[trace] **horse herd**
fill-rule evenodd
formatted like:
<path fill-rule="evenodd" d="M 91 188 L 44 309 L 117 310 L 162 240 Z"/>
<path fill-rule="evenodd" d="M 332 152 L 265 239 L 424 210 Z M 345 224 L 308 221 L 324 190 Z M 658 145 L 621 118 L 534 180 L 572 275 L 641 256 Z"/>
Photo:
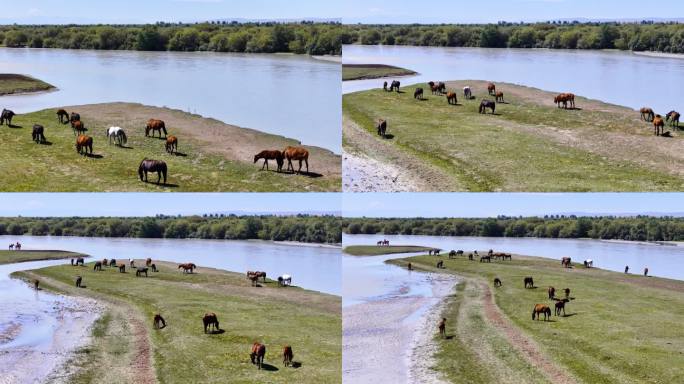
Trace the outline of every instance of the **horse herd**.
<path fill-rule="evenodd" d="M 254 156 L 254 163 L 262 159 L 264 160 L 261 170 L 265 169 L 269 171 L 268 162 L 270 160 L 275 160 L 277 165 L 277 172 L 282 172 L 282 168 L 284 164 L 284 160 L 288 160 L 288 164 L 286 172 L 290 172 L 300 174 L 302 167 L 302 162 L 304 162 L 306 166 L 306 173 L 309 173 L 308 157 L 309 159 L 309 151 L 302 147 L 287 146 L 284 151 L 276 150 L 263 150 Z M 295 172 L 292 162 L 294 160 L 299 162 L 299 169 Z"/>
<path fill-rule="evenodd" d="M 654 129 L 654 134 L 657 136 L 670 136 L 670 133 L 664 131 L 666 123 L 669 123 L 671 127 L 679 129 L 680 113 L 674 110 L 672 110 L 665 115 L 665 119 L 659 114 L 655 113 L 652 108 L 646 107 L 642 107 L 639 112 L 642 120 L 653 123 Z"/>

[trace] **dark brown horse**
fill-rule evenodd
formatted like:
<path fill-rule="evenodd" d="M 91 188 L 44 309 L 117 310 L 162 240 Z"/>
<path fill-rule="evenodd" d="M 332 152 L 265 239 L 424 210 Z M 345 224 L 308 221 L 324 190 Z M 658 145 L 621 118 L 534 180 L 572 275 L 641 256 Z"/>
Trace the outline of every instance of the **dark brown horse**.
<path fill-rule="evenodd" d="M 497 276 L 494 280 L 494 286 L 496 287 L 500 287 L 502 286 L 502 282 Z"/>
<path fill-rule="evenodd" d="M 387 121 L 383 119 L 379 119 L 376 128 L 377 130 L 377 134 L 383 137 L 384 138 L 386 134 L 387 126 Z"/>
<path fill-rule="evenodd" d="M 36 124 L 33 126 L 32 135 L 32 140 L 40 144 L 41 144 L 47 141 L 44 135 L 44 128 L 42 125 Z"/>
<path fill-rule="evenodd" d="M 294 167 L 292 164 L 292 160 L 299 161 L 299 167 L 296 173 L 298 174 L 301 173 L 302 161 L 304 161 L 306 165 L 306 172 L 309 173 L 308 165 L 309 151 L 304 148 L 300 147 L 295 147 L 289 146 L 282 152 L 286 160 L 287 158 L 288 165 L 287 170 L 290 171 L 291 169 L 294 174 L 295 172 Z"/>
<path fill-rule="evenodd" d="M 167 165 L 164 161 L 158 160 L 149 159 L 145 158 L 141 162 L 139 166 L 138 173 L 141 181 L 148 182 L 148 172 L 154 173 L 155 171 L 158 175 L 158 179 L 156 183 L 159 184 L 163 175 L 163 181 L 165 185 L 167 181 Z"/>
<path fill-rule="evenodd" d="M 487 90 L 489 95 L 495 95 L 496 89 L 496 88 L 495 84 L 490 82 L 487 86 Z"/>
<path fill-rule="evenodd" d="M 494 102 L 490 100 L 486 100 L 482 99 L 480 104 L 479 107 L 479 113 L 482 114 L 486 114 L 486 110 L 487 108 L 491 109 L 493 115 L 495 112 L 496 106 L 495 102 Z"/>
<path fill-rule="evenodd" d="M 78 135 L 75 146 L 77 153 L 85 155 L 93 153 L 93 138 L 85 135 Z"/>
<path fill-rule="evenodd" d="M 82 276 L 78 275 L 80 276 L 76 276 L 75 285 L 76 287 L 80 288 L 82 285 Z"/>
<path fill-rule="evenodd" d="M 653 118 L 652 123 L 654 127 L 654 132 L 656 136 L 659 136 L 663 133 L 664 129 L 665 123 L 661 115 L 658 114 Z"/>
<path fill-rule="evenodd" d="M 145 277 L 148 277 L 148 268 L 146 267 L 136 268 L 136 277 L 139 277 L 143 275 L 144 273 Z"/>
<path fill-rule="evenodd" d="M 450 104 L 457 105 L 458 101 L 457 98 L 457 94 L 454 92 L 448 92 L 446 95 L 446 97 L 449 105 Z"/>
<path fill-rule="evenodd" d="M 178 269 L 183 269 L 183 273 L 193 273 L 194 269 L 198 268 L 197 267 L 194 263 L 182 263 L 184 264 L 179 264 Z"/>
<path fill-rule="evenodd" d="M 125 273 L 126 266 L 125 263 L 120 263 L 118 266 L 119 272 L 121 273 Z"/>
<path fill-rule="evenodd" d="M 534 282 L 532 277 L 524 277 L 524 287 L 527 288 L 534 288 Z"/>
<path fill-rule="evenodd" d="M 266 272 L 262 271 L 248 271 L 247 273 L 247 277 L 250 278 L 254 277 L 263 279 L 263 282 L 266 282 L 266 278 L 267 276 Z"/>
<path fill-rule="evenodd" d="M 79 265 L 83 266 L 84 264 L 84 258 L 80 257 L 76 259 L 76 263 L 77 267 Z"/>
<path fill-rule="evenodd" d="M 535 320 L 535 315 L 538 321 L 539 319 L 540 321 L 541 314 L 544 314 L 544 321 L 547 321 L 551 316 L 551 310 L 547 305 L 541 304 L 536 304 L 532 312 L 532 320 Z"/>
<path fill-rule="evenodd" d="M 551 286 L 548 289 L 548 298 L 550 299 L 554 299 L 555 297 L 555 288 Z"/>
<path fill-rule="evenodd" d="M 442 337 L 446 337 L 446 318 L 442 318 L 442 319 L 438 324 L 438 326 L 439 332 Z"/>
<path fill-rule="evenodd" d="M 251 349 L 250 357 L 252 364 L 256 364 L 259 370 L 262 368 L 263 363 L 266 351 L 265 345 L 255 342 Z"/>
<path fill-rule="evenodd" d="M 569 257 L 563 257 L 561 260 L 561 265 L 565 268 L 571 268 L 571 258 Z"/>
<path fill-rule="evenodd" d="M 640 110 L 641 119 L 645 121 L 653 121 L 655 115 L 654 110 L 648 107 L 642 107 Z"/>
<path fill-rule="evenodd" d="M 487 255 L 482 255 L 479 260 L 480 262 L 484 262 L 491 263 L 491 256 Z"/>
<path fill-rule="evenodd" d="M 423 99 L 423 95 L 424 91 L 423 88 L 419 88 L 421 87 L 417 88 L 416 88 L 414 92 L 414 99 L 424 100 Z"/>
<path fill-rule="evenodd" d="M 206 313 L 203 317 L 204 333 L 208 333 L 208 329 L 210 329 L 210 327 L 213 327 L 214 331 L 220 331 L 219 322 L 215 313 Z"/>
<path fill-rule="evenodd" d="M 13 111 L 5 109 L 4 108 L 0 114 L 0 125 L 2 125 L 6 122 L 8 126 L 12 127 L 12 120 L 15 115 Z"/>
<path fill-rule="evenodd" d="M 392 82 L 389 91 L 391 92 L 395 90 L 399 93 L 400 91 L 400 81 L 395 80 L 393 81 Z"/>
<path fill-rule="evenodd" d="M 671 126 L 679 128 L 680 113 L 676 111 L 672 110 L 666 114 L 666 120 L 668 123 L 669 121 Z"/>
<path fill-rule="evenodd" d="M 566 299 L 562 299 L 558 300 L 558 298 L 555 304 L 555 314 L 556 316 L 560 316 L 561 310 L 563 313 L 564 318 L 566 316 L 565 309 L 565 304 L 570 300 Z"/>
<path fill-rule="evenodd" d="M 280 172 L 282 171 L 282 167 L 284 163 L 284 156 L 282 151 L 276 150 L 263 150 L 254 156 L 254 163 L 261 159 L 265 160 L 261 169 L 262 171 L 265 167 L 267 171 L 269 169 L 268 164 L 268 160 L 275 160 L 277 164 L 277 171 Z"/>
<path fill-rule="evenodd" d="M 117 265 L 116 263 L 116 259 L 111 259 L 109 262 L 109 266 L 111 267 L 115 267 Z"/>
<path fill-rule="evenodd" d="M 151 258 L 147 258 L 145 262 L 145 264 L 148 268 L 149 267 L 152 265 L 152 260 Z"/>
<path fill-rule="evenodd" d="M 69 115 L 67 111 L 63 109 L 58 109 L 56 113 L 57 116 L 60 123 L 65 124 L 68 122 L 69 122 Z"/>
<path fill-rule="evenodd" d="M 293 358 L 293 351 L 290 345 L 287 345 L 283 347 L 283 364 L 287 367 L 292 364 Z"/>
<path fill-rule="evenodd" d="M 166 323 L 163 317 L 159 314 L 155 314 L 153 320 L 153 328 L 156 329 L 161 329 L 166 327 Z"/>
<path fill-rule="evenodd" d="M 166 150 L 168 153 L 172 153 L 177 152 L 178 146 L 178 140 L 176 136 L 171 135 L 167 137 L 165 146 Z"/>
<path fill-rule="evenodd" d="M 78 120 L 79 121 L 75 121 L 71 124 L 73 131 L 74 135 L 79 135 L 84 134 L 87 130 L 84 125 L 82 121 Z"/>
<path fill-rule="evenodd" d="M 102 263 L 101 261 L 96 261 L 98 262 L 95 262 L 93 271 L 101 271 L 102 269 Z"/>
<path fill-rule="evenodd" d="M 80 114 L 73 112 L 70 114 L 69 121 L 72 125 L 73 128 L 73 123 L 77 121 L 80 121 Z"/>
<path fill-rule="evenodd" d="M 161 138 L 162 131 L 164 133 L 164 137 L 168 136 L 167 135 L 167 132 L 164 121 L 156 119 L 149 119 L 146 126 L 145 132 L 145 136 L 148 137 L 151 130 L 152 132 L 152 137 L 154 137 L 154 132 L 157 131 L 159 132 L 159 137 Z"/>

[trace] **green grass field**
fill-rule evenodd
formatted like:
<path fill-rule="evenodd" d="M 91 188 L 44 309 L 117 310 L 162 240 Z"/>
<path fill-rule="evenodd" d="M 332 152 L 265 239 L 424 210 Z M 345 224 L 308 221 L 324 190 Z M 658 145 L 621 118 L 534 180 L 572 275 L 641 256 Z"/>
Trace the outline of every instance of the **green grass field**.
<path fill-rule="evenodd" d="M 389 254 L 406 253 L 420 252 L 429 250 L 431 248 L 419 246 L 402 245 L 400 246 L 349 246 L 344 248 L 342 252 L 355 256 L 373 256 Z"/>
<path fill-rule="evenodd" d="M 522 334 L 530 338 L 549 361 L 573 380 L 586 383 L 645 383 L 678 382 L 684 374 L 684 333 L 679 325 L 684 314 L 684 282 L 673 280 L 618 273 L 597 269 L 588 269 L 577 263 L 570 269 L 562 269 L 559 261 L 513 255 L 513 261 L 481 263 L 462 257 L 451 261 L 446 257 L 422 256 L 390 261 L 403 266 L 410 260 L 414 268 L 434 271 L 437 260 L 444 260 L 445 269 L 439 271 L 464 277 L 455 294 L 449 298 L 444 314 L 448 321 L 447 334 L 454 337 L 449 339 L 435 337 L 434 342 L 440 344 L 437 356 L 437 369 L 454 383 L 523 382 L 527 383 L 550 382 L 539 370 L 539 366 L 530 363 L 495 324 L 484 309 L 487 292 L 492 292 L 496 305 L 504 313 L 504 319 Z M 537 303 L 547 304 L 553 309 L 554 301 L 548 299 L 547 290 L 548 286 L 555 286 L 557 296 L 563 296 L 562 289 L 569 287 L 571 300 L 566 306 L 567 317 L 552 316 L 552 322 L 531 320 L 532 307 Z M 523 289 L 523 279 L 526 275 L 533 277 L 537 289 Z M 493 277 L 499 277 L 504 284 L 499 289 L 493 286 Z"/>
<path fill-rule="evenodd" d="M 30 93 L 50 90 L 55 88 L 54 86 L 40 80 L 27 76 L 15 74 L 0 74 L 0 95 L 3 95 L 19 93 Z"/>
<path fill-rule="evenodd" d="M 342 77 L 343 81 L 354 80 L 371 79 L 398 76 L 414 75 L 416 72 L 403 68 L 388 65 L 374 64 L 342 64 Z"/>
<path fill-rule="evenodd" d="M 100 272 L 93 271 L 91 262 L 84 267 L 59 266 L 14 274 L 22 278 L 40 278 L 41 286 L 70 294 L 91 297 L 109 304 L 104 314 L 93 327 L 93 344 L 79 351 L 74 363 L 78 368 L 69 383 L 84 383 L 139 382 L 145 368 L 134 368 L 151 356 L 156 381 L 163 383 L 251 383 L 256 382 L 341 383 L 341 301 L 339 297 L 305 290 L 295 287 L 279 287 L 277 283 L 269 280 L 260 287 L 252 287 L 244 275 L 200 267 L 195 274 L 182 274 L 174 264 L 157 262 L 160 272 L 137 278 L 134 272 L 120 273 L 114 268 L 105 268 Z M 249 360 L 250 346 L 257 340 L 267 346 L 264 370 L 259 371 Z M 202 316 L 207 312 L 216 312 L 224 334 L 203 334 Z M 294 349 L 294 359 L 302 366 L 285 368 L 282 363 L 282 346 L 288 344 Z M 153 330 L 152 319 L 155 313 L 163 314 L 168 326 L 160 330 Z M 72 288 L 75 274 L 83 276 L 84 289 Z"/>
<path fill-rule="evenodd" d="M 144 123 L 124 125 L 119 116 L 107 115 L 107 105 L 99 105 L 102 116 L 81 115 L 89 134 L 94 140 L 93 157 L 85 157 L 78 154 L 75 148 L 75 138 L 71 126 L 58 123 L 54 108 L 17 116 L 12 120 L 17 127 L 0 126 L 0 160 L 6 175 L 0 189 L 7 192 L 22 191 L 66 192 L 79 191 L 129 191 L 222 192 L 245 191 L 261 192 L 268 191 L 339 191 L 341 187 L 341 177 L 333 175 L 317 178 L 270 171 L 260 171 L 260 165 L 252 164 L 251 157 L 240 161 L 229 159 L 217 152 L 226 144 L 218 142 L 211 146 L 186 135 L 179 134 L 177 127 L 167 125 L 169 133 L 179 136 L 179 151 L 184 157 L 166 153 L 164 140 L 144 136 Z M 168 185 L 156 185 L 156 173 L 149 176 L 150 183 L 141 182 L 137 173 L 139 163 L 144 157 L 166 161 L 168 165 Z M 127 149 L 109 144 L 104 130 L 112 125 L 123 127 L 128 135 Z M 251 144 L 263 139 L 265 149 L 280 141 L 284 149 L 286 140 L 249 130 Z M 193 115 L 177 113 L 173 115 L 186 126 L 201 130 L 200 122 L 215 125 L 214 121 L 199 119 Z M 48 145 L 37 144 L 31 140 L 32 126 L 37 123 L 44 126 Z M 148 111 L 170 114 L 174 111 L 131 105 L 127 109 L 139 115 Z M 237 136 L 233 145 L 239 142 Z"/>
<path fill-rule="evenodd" d="M 559 110 L 553 102 L 553 93 L 499 82 L 497 90 L 504 91 L 506 103 L 497 104 L 496 115 L 477 113 L 481 98 L 494 98 L 486 95 L 486 83 L 479 81 L 456 81 L 447 83 L 448 90 L 458 89 L 459 105 L 448 105 L 445 96 L 432 95 L 426 83 L 401 88 L 404 93 L 388 92 L 379 89 L 343 95 L 343 113 L 367 132 L 367 140 L 382 140 L 375 132 L 376 120 L 382 118 L 388 121 L 389 142 L 418 162 L 437 167 L 448 177 L 433 183 L 433 190 L 448 191 L 677 191 L 684 189 L 684 181 L 680 168 L 682 135 L 675 132 L 673 138 L 654 137 L 651 124 L 639 120 L 639 113 L 630 109 L 577 97 L 576 104 L 581 110 Z M 460 90 L 466 83 L 474 89 L 475 100 L 464 100 Z M 413 90 L 419 86 L 425 89 L 425 101 L 413 100 Z M 345 147 L 356 147 L 345 138 Z"/>
<path fill-rule="evenodd" d="M 0 265 L 5 264 L 17 263 L 31 261 L 48 260 L 67 259 L 71 258 L 84 257 L 85 255 L 71 252 L 55 250 L 42 250 L 40 251 L 32 250 L 12 251 L 6 250 L 0 250 Z"/>

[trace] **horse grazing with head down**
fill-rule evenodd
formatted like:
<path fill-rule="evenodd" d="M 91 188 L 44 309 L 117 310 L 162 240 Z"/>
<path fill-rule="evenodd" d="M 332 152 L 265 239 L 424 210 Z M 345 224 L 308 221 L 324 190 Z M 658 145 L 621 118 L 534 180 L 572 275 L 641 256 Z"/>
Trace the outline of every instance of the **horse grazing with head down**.
<path fill-rule="evenodd" d="M 154 315 L 153 320 L 153 328 L 156 329 L 161 329 L 166 327 L 166 323 L 164 319 L 161 315 L 157 313 L 157 314 Z"/>
<path fill-rule="evenodd" d="M 182 263 L 184 264 L 179 264 L 178 269 L 183 269 L 183 273 L 193 273 L 193 270 L 197 268 L 195 264 L 193 263 Z"/>
<path fill-rule="evenodd" d="M 152 132 L 152 137 L 154 137 L 154 132 L 157 131 L 159 132 L 159 137 L 161 138 L 162 131 L 164 133 L 164 137 L 168 136 L 167 135 L 167 132 L 164 121 L 156 119 L 149 119 L 146 126 L 145 131 L 145 136 L 148 137 L 151 130 Z"/>
<path fill-rule="evenodd" d="M 6 122 L 8 126 L 12 126 L 12 120 L 15 115 L 13 111 L 5 109 L 4 108 L 0 114 L 0 125 L 2 125 Z"/>
<path fill-rule="evenodd" d="M 98 262 L 95 262 L 93 270 L 96 271 L 101 271 L 102 269 L 102 262 L 100 261 L 96 261 Z"/>
<path fill-rule="evenodd" d="M 215 313 L 206 313 L 203 317 L 204 333 L 208 333 L 208 329 L 213 328 L 214 331 L 220 331 L 219 322 Z"/>
<path fill-rule="evenodd" d="M 119 272 L 121 273 L 125 273 L 125 269 L 126 267 L 125 263 L 120 263 L 118 266 Z"/>
<path fill-rule="evenodd" d="M 664 129 L 665 123 L 661 115 L 658 114 L 653 118 L 652 123 L 654 127 L 654 132 L 656 136 L 659 136 L 663 133 Z"/>
<path fill-rule="evenodd" d="M 386 81 L 384 81 L 383 85 L 383 89 L 386 93 L 388 90 L 388 82 Z"/>
<path fill-rule="evenodd" d="M 293 358 L 293 351 L 290 345 L 287 345 L 283 347 L 283 364 L 287 367 L 292 364 Z"/>
<path fill-rule="evenodd" d="M 500 287 L 502 286 L 502 282 L 497 276 L 494 280 L 494 286 L 496 287 Z"/>
<path fill-rule="evenodd" d="M 640 110 L 641 119 L 645 121 L 651 121 L 654 119 L 655 115 L 654 110 L 648 107 L 641 107 Z"/>
<path fill-rule="evenodd" d="M 446 95 L 447 100 L 448 104 L 458 105 L 457 95 L 455 92 L 448 92 Z"/>
<path fill-rule="evenodd" d="M 75 146 L 77 153 L 85 155 L 93 153 L 93 138 L 85 135 L 78 135 Z"/>
<path fill-rule="evenodd" d="M 532 320 L 535 320 L 535 315 L 538 321 L 539 320 L 542 314 L 544 315 L 544 321 L 547 321 L 551 316 L 551 310 L 547 305 L 541 304 L 536 304 L 533 309 L 532 314 Z"/>
<path fill-rule="evenodd" d="M 483 99 L 480 104 L 479 107 L 479 113 L 482 114 L 486 114 L 486 110 L 487 108 L 491 109 L 492 115 L 493 113 L 494 115 L 496 106 L 495 102 L 488 100 Z"/>
<path fill-rule="evenodd" d="M 144 273 L 145 277 L 148 277 L 148 268 L 146 267 L 136 268 L 136 277 L 141 277 Z"/>
<path fill-rule="evenodd" d="M 417 88 L 416 88 L 414 92 L 414 99 L 423 100 L 423 95 L 424 91 L 423 88 L 419 88 L 421 87 Z"/>
<path fill-rule="evenodd" d="M 32 135 L 32 140 L 40 144 L 41 144 L 47 141 L 44 135 L 44 128 L 42 125 L 36 124 L 33 126 Z"/>
<path fill-rule="evenodd" d="M 288 163 L 287 171 L 291 171 L 295 173 L 294 167 L 291 160 L 295 160 L 299 162 L 299 167 L 296 172 L 297 174 L 301 173 L 302 161 L 304 161 L 306 165 L 306 172 L 309 173 L 308 165 L 309 151 L 302 147 L 298 147 L 288 146 L 283 152 L 283 154 Z"/>
<path fill-rule="evenodd" d="M 165 145 L 165 150 L 166 148 L 167 153 L 172 153 L 177 152 L 178 146 L 178 140 L 176 136 L 172 135 L 171 135 L 167 137 Z"/>
<path fill-rule="evenodd" d="M 394 80 L 391 83 L 391 85 L 389 91 L 391 92 L 395 90 L 399 93 L 400 91 L 400 81 Z"/>
<path fill-rule="evenodd" d="M 265 160 L 264 161 L 261 170 L 265 168 L 269 171 L 268 162 L 270 160 L 275 160 L 277 164 L 277 171 L 280 172 L 282 171 L 282 167 L 284 163 L 284 156 L 282 151 L 276 150 L 263 150 L 254 156 L 254 163 L 261 159 Z"/>
<path fill-rule="evenodd" d="M 555 308 L 555 314 L 556 316 L 560 316 L 561 310 L 563 313 L 564 318 L 566 316 L 565 309 L 565 304 L 570 301 L 566 298 L 567 299 L 556 299 Z"/>
<path fill-rule="evenodd" d="M 666 114 L 666 120 L 668 123 L 669 121 L 671 126 L 679 128 L 680 113 L 676 111 L 672 110 Z"/>
<path fill-rule="evenodd" d="M 464 88 L 463 86 L 463 91 L 465 99 L 470 100 L 472 97 L 472 90 L 470 86 L 465 86 Z"/>
<path fill-rule="evenodd" d="M 387 125 L 387 121 L 383 119 L 379 119 L 377 124 L 376 126 L 377 130 L 377 134 L 383 137 L 383 139 L 386 135 Z"/>
<path fill-rule="evenodd" d="M 138 173 L 141 181 L 148 182 L 148 172 L 157 173 L 158 175 L 158 179 L 156 183 L 159 184 L 163 175 L 163 181 L 165 185 L 167 181 L 167 165 L 164 161 L 158 160 L 149 159 L 145 158 L 141 162 L 139 166 Z"/>
<path fill-rule="evenodd" d="M 76 135 L 80 135 L 85 134 L 85 133 L 87 130 L 84 125 L 82 121 L 78 120 L 80 121 L 76 121 L 72 122 L 72 128 L 75 136 Z"/>
<path fill-rule="evenodd" d="M 63 109 L 58 109 L 56 113 L 59 123 L 66 124 L 69 120 L 69 115 L 67 111 Z"/>
<path fill-rule="evenodd" d="M 262 368 L 264 357 L 265 357 L 266 349 L 265 345 L 261 344 L 262 343 L 254 342 L 251 350 L 250 357 L 252 364 L 256 364 L 259 370 Z"/>
<path fill-rule="evenodd" d="M 561 260 L 561 265 L 565 268 L 571 268 L 571 258 L 569 257 L 563 257 Z"/>
<path fill-rule="evenodd" d="M 106 130 L 106 135 L 108 139 L 110 146 L 113 138 L 116 145 L 121 146 L 125 145 L 127 142 L 127 137 L 123 129 L 119 127 L 111 127 Z"/>

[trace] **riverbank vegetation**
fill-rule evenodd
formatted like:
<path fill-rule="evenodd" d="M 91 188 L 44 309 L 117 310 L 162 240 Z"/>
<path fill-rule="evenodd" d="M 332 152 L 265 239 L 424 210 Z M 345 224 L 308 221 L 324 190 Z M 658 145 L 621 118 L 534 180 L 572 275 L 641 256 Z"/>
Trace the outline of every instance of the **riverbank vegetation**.
<path fill-rule="evenodd" d="M 180 24 L 158 23 L 154 25 L 14 25 L 0 26 L 0 41 L 7 47 L 114 50 L 165 51 L 199 51 L 261 53 L 288 53 L 318 55 L 341 55 L 341 44 L 350 42 L 346 30 L 338 23 L 315 23 L 311 22 L 291 23 L 246 23 L 208 22 L 196 24 Z"/>
<path fill-rule="evenodd" d="M 413 75 L 417 73 L 408 69 L 387 65 L 379 64 L 342 64 L 342 81 L 369 79 Z"/>
<path fill-rule="evenodd" d="M 442 315 L 447 318 L 446 339 L 438 336 L 436 326 L 433 342 L 437 347 L 435 369 L 441 372 L 449 382 L 462 383 L 523 382 L 528 383 L 563 383 L 580 382 L 593 383 L 675 381 L 684 374 L 684 358 L 681 353 L 684 343 L 684 335 L 676 325 L 684 314 L 684 282 L 632 274 L 626 274 L 585 267 L 578 262 L 567 270 L 556 260 L 512 255 L 512 261 L 485 263 L 470 261 L 465 257 L 454 258 L 425 256 L 388 261 L 404 267 L 411 261 L 414 270 L 457 274 L 460 281 L 456 294 L 448 298 Z M 549 322 L 531 320 L 532 308 L 538 303 L 550 306 L 553 311 L 556 302 L 548 298 L 547 289 L 550 285 L 556 288 L 555 297 L 564 298 L 563 288 L 569 288 L 571 300 L 566 304 L 565 315 L 552 315 Z M 533 277 L 535 289 L 524 289 L 523 277 Z M 493 281 L 496 276 L 502 281 L 502 287 L 494 287 Z M 443 261 L 444 269 L 434 268 L 438 259 Z"/>
<path fill-rule="evenodd" d="M 404 253 L 423 252 L 432 249 L 428 247 L 407 245 L 391 246 L 360 246 L 348 246 L 343 249 L 343 252 L 355 256 L 373 256 L 391 254 Z"/>
<path fill-rule="evenodd" d="M 386 45 L 461 47 L 504 48 L 597 49 L 612 49 L 638 51 L 651 51 L 673 53 L 684 53 L 684 24 L 672 23 L 585 23 L 561 21 L 551 21 L 539 23 L 505 23 L 482 25 L 469 24 L 459 25 L 352 25 L 346 26 L 351 40 L 355 43 L 369 45 L 381 44 Z"/>
<path fill-rule="evenodd" d="M 180 217 L 160 216 L 155 217 L 85 218 L 74 217 L 64 218 L 32 218 L 26 217 L 0 218 L 0 235 L 65 236 L 109 237 L 158 238 L 186 238 L 240 240 L 254 239 L 280 241 L 291 241 L 311 243 L 341 244 L 340 218 L 336 216 L 315 216 L 311 215 L 281 216 L 242 216 L 218 214 Z"/>
<path fill-rule="evenodd" d="M 552 215 L 543 217 L 458 218 L 343 218 L 342 223 L 343 232 L 350 234 L 419 235 L 442 236 L 520 237 L 557 238 L 585 238 L 642 241 L 684 241 L 684 217 L 652 217 L 648 216 L 624 217 L 601 216 L 597 217 L 579 217 L 572 215 Z"/>
<path fill-rule="evenodd" d="M 0 74 L 0 96 L 4 95 L 22 93 L 29 93 L 40 92 L 50 90 L 55 88 L 54 86 L 42 81 L 28 76 L 17 74 Z"/>
<path fill-rule="evenodd" d="M 92 329 L 92 343 L 77 351 L 70 364 L 69 383 L 155 382 L 172 383 L 215 382 L 217 378 L 229 378 L 234 382 L 341 383 L 341 297 L 305 290 L 294 286 L 282 287 L 272 280 L 260 281 L 260 287 L 253 287 L 245 275 L 200 266 L 192 275 L 179 272 L 177 264 L 154 261 L 160 272 L 150 272 L 148 277 L 136 277 L 134 269 L 120 274 L 118 268 L 104 267 L 102 271 L 94 271 L 92 262 L 83 267 L 64 265 L 17 273 L 12 276 L 29 280 L 38 278 L 43 288 L 77 296 L 83 296 L 97 300 L 105 306 L 104 312 Z M 249 353 L 253 342 L 266 344 L 266 356 L 261 370 L 250 363 Z M 208 312 L 216 313 L 222 331 L 214 334 L 203 333 L 202 316 Z M 295 366 L 285 367 L 282 362 L 283 345 L 292 345 Z M 153 316 L 161 313 L 167 326 L 159 330 L 153 328 Z M 76 274 L 81 275 L 84 288 L 74 288 Z M 135 260 L 141 266 L 145 260 Z"/>
<path fill-rule="evenodd" d="M 5 264 L 45 260 L 54 260 L 74 258 L 81 257 L 85 257 L 85 255 L 71 252 L 55 250 L 22 250 L 18 251 L 0 250 L 0 265 Z"/>

